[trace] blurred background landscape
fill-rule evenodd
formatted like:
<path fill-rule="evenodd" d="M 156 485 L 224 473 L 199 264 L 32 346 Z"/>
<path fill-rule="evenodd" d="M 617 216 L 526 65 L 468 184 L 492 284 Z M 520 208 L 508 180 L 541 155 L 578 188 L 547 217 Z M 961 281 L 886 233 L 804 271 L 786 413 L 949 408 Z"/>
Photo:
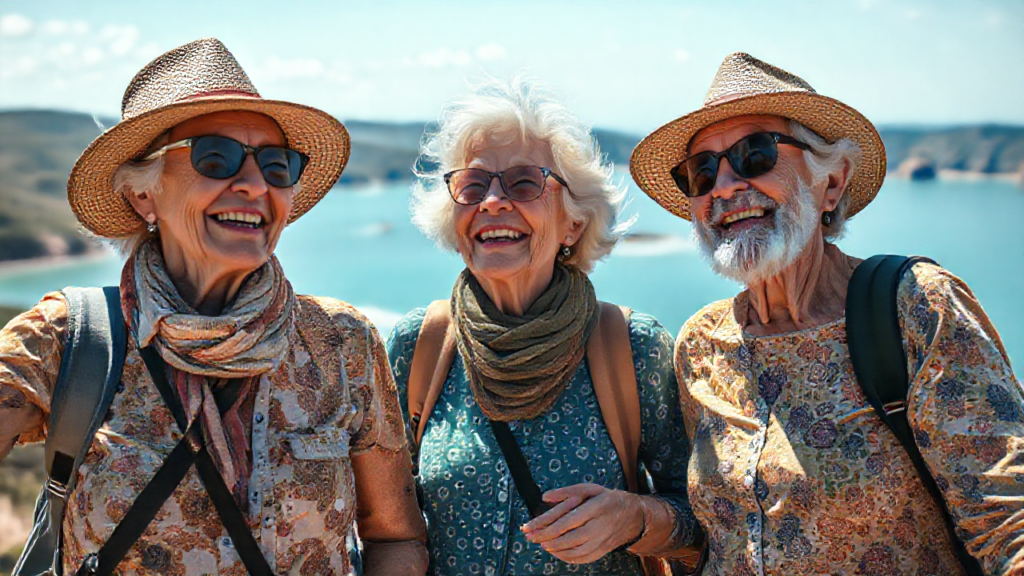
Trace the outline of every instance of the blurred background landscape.
<path fill-rule="evenodd" d="M 751 0 L 737 0 L 724 9 L 717 3 L 574 1 L 558 2 L 308 2 L 283 5 L 264 0 L 206 3 L 190 0 L 142 8 L 128 1 L 5 0 L 0 6 L 0 326 L 50 291 L 69 285 L 115 285 L 122 262 L 106 248 L 82 234 L 66 202 L 66 178 L 78 155 L 104 129 L 118 122 L 121 94 L 136 71 L 160 53 L 198 37 L 217 36 L 232 50 L 263 95 L 317 106 L 343 119 L 352 136 L 352 157 L 336 189 L 284 235 L 277 254 L 297 292 L 338 297 L 366 311 L 385 336 L 402 313 L 448 295 L 462 261 L 437 250 L 408 221 L 409 186 L 421 139 L 431 128 L 441 104 L 481 78 L 522 73 L 548 83 L 589 124 L 631 199 L 624 216 L 638 216 L 633 233 L 592 275 L 599 297 L 653 314 L 673 333 L 704 304 L 734 295 L 740 287 L 713 275 L 695 252 L 689 224 L 665 212 L 636 188 L 628 174 L 628 157 L 638 140 L 664 122 L 697 108 L 723 56 L 741 49 L 802 76 L 819 91 L 854 106 L 877 124 L 886 146 L 890 171 L 878 199 L 851 221 L 841 249 L 861 257 L 881 253 L 926 254 L 967 281 L 998 328 L 1018 374 L 1024 361 L 1024 80 L 1024 3 L 1005 1 L 844 0 L 827 4 L 781 0 L 768 7 Z M 17 448 L 0 466 L 0 576 L 10 569 L 30 526 L 30 512 L 43 476 L 40 445 Z"/>

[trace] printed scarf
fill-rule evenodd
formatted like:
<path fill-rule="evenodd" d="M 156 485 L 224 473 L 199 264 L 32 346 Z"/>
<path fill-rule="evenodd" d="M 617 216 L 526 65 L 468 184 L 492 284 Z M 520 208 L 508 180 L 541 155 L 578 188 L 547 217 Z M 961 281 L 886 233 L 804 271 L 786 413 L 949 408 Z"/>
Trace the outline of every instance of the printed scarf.
<path fill-rule="evenodd" d="M 202 316 L 182 299 L 167 272 L 161 250 L 154 240 L 141 245 L 125 264 L 121 281 L 123 311 L 130 324 L 130 329 L 140 347 L 154 345 L 170 369 L 169 380 L 176 391 L 190 423 L 202 413 L 204 438 L 218 469 L 243 509 L 247 509 L 247 485 L 252 470 L 250 440 L 246 423 L 251 417 L 251 396 L 257 392 L 260 376 L 276 369 L 287 353 L 296 299 L 275 256 L 245 280 L 236 296 L 219 316 Z M 236 402 L 221 417 L 211 391 L 236 378 L 244 379 Z"/>

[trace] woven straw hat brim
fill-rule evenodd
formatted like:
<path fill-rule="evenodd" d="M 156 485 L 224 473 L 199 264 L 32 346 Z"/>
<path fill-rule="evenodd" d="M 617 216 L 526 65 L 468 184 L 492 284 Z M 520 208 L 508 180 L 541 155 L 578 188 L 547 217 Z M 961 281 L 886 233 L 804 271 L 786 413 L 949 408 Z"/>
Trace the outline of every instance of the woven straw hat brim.
<path fill-rule="evenodd" d="M 630 172 L 637 185 L 649 196 L 670 212 L 690 221 L 689 199 L 676 186 L 670 171 L 686 158 L 689 142 L 697 132 L 711 125 L 733 117 L 745 115 L 774 115 L 798 121 L 830 142 L 849 137 L 860 147 L 860 154 L 855 173 L 851 176 L 847 189 L 851 198 L 847 216 L 852 216 L 862 209 L 874 198 L 881 186 L 886 172 L 886 158 L 884 146 L 878 133 L 870 121 L 854 109 L 834 99 L 811 92 L 794 91 L 750 95 L 707 106 L 664 125 L 642 140 L 633 151 L 630 162 Z"/>
<path fill-rule="evenodd" d="M 74 213 L 86 229 L 102 237 L 123 238 L 136 232 L 145 224 L 120 191 L 114 190 L 113 177 L 118 168 L 125 162 L 141 155 L 155 139 L 167 130 L 189 119 L 209 113 L 225 111 L 250 111 L 263 114 L 275 120 L 285 135 L 289 147 L 308 155 L 310 159 L 301 179 L 301 190 L 294 198 L 288 223 L 294 222 L 324 197 L 340 176 L 350 156 L 350 140 L 348 132 L 338 120 L 323 111 L 296 103 L 234 95 L 201 97 L 170 104 L 122 121 L 98 137 L 81 155 L 71 173 L 68 184 L 68 201 Z"/>

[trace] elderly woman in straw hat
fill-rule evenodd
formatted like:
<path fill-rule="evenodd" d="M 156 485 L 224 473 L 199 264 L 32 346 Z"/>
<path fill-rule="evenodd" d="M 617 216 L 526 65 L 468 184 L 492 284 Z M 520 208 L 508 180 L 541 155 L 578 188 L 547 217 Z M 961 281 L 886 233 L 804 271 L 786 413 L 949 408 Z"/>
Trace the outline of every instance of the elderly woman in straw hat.
<path fill-rule="evenodd" d="M 423 154 L 435 168 L 421 175 L 413 193 L 412 219 L 425 234 L 462 257 L 467 267 L 456 279 L 451 298 L 410 312 L 397 325 L 388 345 L 400 397 L 419 451 L 413 456 L 429 535 L 432 574 L 640 574 L 638 555 L 684 557 L 702 537 L 686 498 L 686 465 L 689 455 L 671 361 L 671 336 L 653 317 L 599 302 L 586 273 L 610 252 L 626 229 L 617 222 L 622 198 L 589 130 L 538 85 L 521 79 L 487 82 L 445 108 L 437 130 L 425 143 Z M 650 489 L 640 467 L 649 472 L 656 495 L 637 495 Z M 654 570 L 665 567 L 658 559 L 641 561 Z"/>
<path fill-rule="evenodd" d="M 87 445 L 83 465 L 71 476 L 60 549 L 63 573 L 186 574 L 349 574 L 349 542 L 356 522 L 364 545 L 366 574 L 423 574 L 427 566 L 424 525 L 416 507 L 402 421 L 384 347 L 374 327 L 350 305 L 334 300 L 294 294 L 273 252 L 283 228 L 311 209 L 337 180 L 350 154 L 347 130 L 329 114 L 302 105 L 262 99 L 228 50 L 216 39 L 194 41 L 160 56 L 136 75 L 123 97 L 123 121 L 96 139 L 80 157 L 67 186 L 71 206 L 86 230 L 119 243 L 128 254 L 119 289 L 128 345 L 116 392 L 102 426 Z M 76 342 L 65 341 L 70 322 L 65 294 L 54 292 L 0 331 L 0 454 L 7 454 L 13 443 L 38 441 L 57 425 L 50 408 L 64 353 Z"/>
<path fill-rule="evenodd" d="M 1024 398 L 996 331 L 964 282 L 933 263 L 896 257 L 860 259 L 844 254 L 833 242 L 842 234 L 846 221 L 874 199 L 885 173 L 885 151 L 873 125 L 851 107 L 816 93 L 804 80 L 743 53 L 726 58 L 702 108 L 652 132 L 634 151 L 630 167 L 638 185 L 669 211 L 693 223 L 698 244 L 715 271 L 746 286 L 737 297 L 707 305 L 683 325 L 674 355 L 692 447 L 690 498 L 711 542 L 707 574 L 1016 574 L 1024 570 Z M 891 362 L 898 377 L 882 375 L 876 367 Z"/>

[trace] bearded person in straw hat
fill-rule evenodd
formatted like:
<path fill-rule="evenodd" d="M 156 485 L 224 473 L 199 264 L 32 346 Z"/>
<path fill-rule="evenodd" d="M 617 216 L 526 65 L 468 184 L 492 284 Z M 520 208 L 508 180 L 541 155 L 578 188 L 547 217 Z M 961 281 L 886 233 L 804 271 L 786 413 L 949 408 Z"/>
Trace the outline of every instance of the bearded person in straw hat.
<path fill-rule="evenodd" d="M 691 503 L 711 542 L 706 574 L 1021 574 L 1024 564 L 1024 398 L 998 334 L 966 284 L 931 261 L 890 256 L 862 260 L 842 253 L 834 244 L 848 219 L 871 202 L 882 184 L 886 165 L 883 145 L 873 125 L 850 106 L 816 93 L 806 81 L 745 54 L 732 54 L 722 64 L 703 107 L 658 129 L 639 144 L 630 161 L 636 183 L 668 211 L 692 222 L 700 249 L 715 272 L 746 285 L 737 297 L 706 305 L 683 326 L 676 343 L 676 369 L 693 453 L 689 470 Z"/>
<path fill-rule="evenodd" d="M 347 130 L 329 114 L 299 104 L 262 99 L 227 48 L 213 38 L 181 46 L 157 58 L 135 76 L 124 95 L 121 122 L 95 140 L 79 158 L 68 183 L 68 201 L 82 225 L 93 234 L 113 240 L 128 255 L 119 287 L 104 289 L 109 323 L 80 321 L 91 297 L 79 288 L 51 293 L 0 331 L 0 457 L 15 444 L 46 439 L 49 477 L 33 535 L 15 573 L 37 574 L 51 567 L 57 574 L 350 574 L 354 527 L 358 523 L 366 574 L 423 574 L 426 568 L 425 527 L 417 509 L 402 420 L 384 346 L 375 328 L 357 310 L 339 300 L 295 295 L 273 251 L 284 227 L 310 210 L 336 182 L 350 154 Z M 100 363 L 99 378 L 80 378 L 87 348 L 96 335 L 108 335 L 110 359 Z M 101 416 L 87 438 L 68 438 L 64 431 L 95 412 Z M 108 404 L 81 402 L 82 392 L 105 384 Z M 40 543 L 48 537 L 55 556 Z"/>

